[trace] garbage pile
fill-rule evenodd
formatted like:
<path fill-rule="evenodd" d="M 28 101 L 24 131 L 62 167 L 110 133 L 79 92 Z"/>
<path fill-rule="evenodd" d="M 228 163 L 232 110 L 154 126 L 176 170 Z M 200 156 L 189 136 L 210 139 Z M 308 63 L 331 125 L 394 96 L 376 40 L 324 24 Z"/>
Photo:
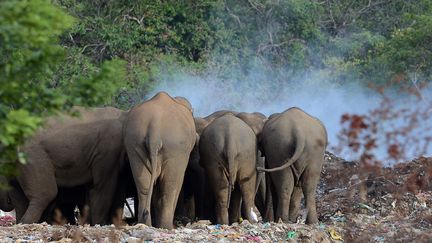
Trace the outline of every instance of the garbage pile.
<path fill-rule="evenodd" d="M 357 162 L 348 162 L 327 152 L 326 159 L 317 193 L 317 209 L 320 221 L 319 225 L 305 225 L 305 209 L 295 224 L 261 222 L 253 225 L 246 220 L 229 226 L 225 225 L 212 225 L 207 221 L 200 221 L 181 226 L 171 230 L 158 229 L 141 224 L 120 227 L 110 226 L 53 226 L 46 224 L 18 225 L 10 226 L 10 217 L 6 223 L 0 229 L 0 239 L 4 242 L 45 242 L 49 241 L 62 242 L 140 242 L 148 241 L 159 242 L 171 242 L 200 241 L 217 242 L 226 241 L 271 242 L 277 241 L 298 242 L 429 242 L 432 237 L 432 158 L 421 158 L 405 163 L 401 163 L 389 168 L 361 164 Z"/>
<path fill-rule="evenodd" d="M 347 242 L 355 241 L 378 242 L 392 242 L 396 241 L 407 242 L 430 242 L 432 235 L 432 158 L 421 158 L 405 163 L 397 164 L 391 168 L 383 168 L 379 166 L 363 165 L 356 162 L 348 162 L 327 153 L 318 192 L 317 209 L 320 215 L 319 221 L 328 226 L 334 226 L 340 230 L 339 232 Z"/>
<path fill-rule="evenodd" d="M 185 227 L 181 227 L 171 230 L 158 229 L 141 224 L 123 227 L 107 226 L 53 226 L 46 224 L 16 225 L 12 227 L 4 227 L 0 228 L 0 239 L 4 242 L 115 242 L 126 242 L 130 243 L 155 241 L 156 242 L 215 242 L 226 241 L 271 242 L 278 241 L 295 242 L 299 241 L 312 242 L 331 242 L 331 239 L 337 239 L 341 240 L 343 238 L 332 228 L 327 229 L 324 225 L 316 226 L 311 226 L 303 224 L 263 223 L 251 224 L 246 220 L 239 224 L 236 223 L 230 226 L 224 225 L 210 225 L 208 221 L 199 221 Z"/>

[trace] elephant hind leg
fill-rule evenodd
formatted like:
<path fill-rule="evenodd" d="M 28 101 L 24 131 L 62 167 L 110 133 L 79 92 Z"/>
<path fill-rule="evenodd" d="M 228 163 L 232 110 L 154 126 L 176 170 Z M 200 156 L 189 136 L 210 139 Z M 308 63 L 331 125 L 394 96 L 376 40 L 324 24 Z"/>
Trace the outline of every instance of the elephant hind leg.
<path fill-rule="evenodd" d="M 296 223 L 300 208 L 301 204 L 302 192 L 302 188 L 299 186 L 294 186 L 293 192 L 291 196 L 291 199 L 289 213 L 289 220 L 294 223 Z"/>
<path fill-rule="evenodd" d="M 55 179 L 53 179 L 52 184 L 48 184 L 43 186 L 43 191 L 39 192 L 42 195 L 33 197 L 33 196 L 30 197 L 28 206 L 22 218 L 21 219 L 21 223 L 27 224 L 40 222 L 42 215 L 47 208 L 50 204 L 55 198 L 57 194 L 57 187 L 55 183 Z"/>
<path fill-rule="evenodd" d="M 229 184 L 228 179 L 225 173 L 223 168 L 218 165 L 214 166 L 210 166 L 206 168 L 206 172 L 209 184 L 215 198 L 215 207 L 214 205 L 216 216 L 216 223 L 221 224 L 229 224 L 228 207 L 228 196 L 227 198 L 228 193 L 232 193 L 229 190 Z M 205 164 L 207 163 L 202 163 Z"/>
<path fill-rule="evenodd" d="M 138 206 L 138 210 L 135 212 L 138 223 L 144 223 L 149 226 L 152 226 L 152 221 L 151 212 L 150 208 L 146 208 L 147 206 L 147 200 L 151 200 L 152 195 L 149 195 L 151 183 L 151 172 L 145 165 L 145 161 L 141 160 L 146 158 L 139 156 L 135 149 L 129 149 L 128 153 L 130 164 L 131 169 L 137 192 Z"/>
<path fill-rule="evenodd" d="M 115 185 L 117 182 L 116 176 L 110 176 L 109 181 L 105 181 L 97 184 L 91 189 L 89 194 L 90 202 L 90 213 L 91 217 L 90 221 L 92 225 L 99 224 L 106 224 L 111 221 L 110 216 L 110 212 L 112 204 L 113 198 L 114 200 Z"/>
<path fill-rule="evenodd" d="M 276 220 L 274 219 L 275 215 L 275 211 L 277 199 L 275 191 L 274 186 L 272 183 L 270 176 L 267 172 L 265 178 L 265 187 L 266 185 L 265 192 L 265 209 L 263 217 L 263 220 L 266 221 L 270 222 Z"/>
<path fill-rule="evenodd" d="M 301 179 L 302 181 L 302 187 L 305 199 L 305 202 L 307 210 L 307 214 L 306 223 L 311 224 L 318 223 L 318 220 L 316 208 L 316 189 L 319 182 L 321 172 L 322 164 L 317 164 L 316 161 L 309 163 L 304 172 Z"/>
<path fill-rule="evenodd" d="M 11 183 L 11 187 L 12 187 L 9 193 L 10 198 L 11 200 L 11 204 L 14 206 L 15 210 L 16 218 L 16 222 L 21 222 L 21 220 L 25 212 L 28 207 L 28 200 L 17 181 L 13 180 Z"/>
<path fill-rule="evenodd" d="M 258 222 L 258 220 L 257 216 L 254 211 L 255 209 L 255 196 L 256 182 L 256 178 L 255 167 L 253 167 L 253 171 L 247 171 L 247 173 L 242 173 L 244 172 L 240 170 L 239 177 L 239 184 L 242 196 L 246 219 L 250 221 L 251 222 Z"/>
<path fill-rule="evenodd" d="M 156 215 L 157 219 L 156 223 L 156 227 L 168 229 L 172 229 L 174 225 L 173 224 L 174 214 L 178 199 L 181 189 L 183 183 L 184 175 L 188 161 L 188 157 L 182 157 L 170 158 L 164 162 L 158 182 L 159 195 L 156 199 L 157 201 L 156 206 L 158 210 L 158 215 Z"/>
<path fill-rule="evenodd" d="M 272 178 L 274 185 L 277 197 L 277 202 L 275 219 L 277 222 L 280 218 L 284 222 L 289 222 L 289 212 L 291 197 L 293 191 L 294 183 L 294 179 L 290 167 L 282 171 L 273 172 Z"/>
<path fill-rule="evenodd" d="M 234 187 L 234 189 L 231 193 L 231 198 L 229 208 L 229 223 L 231 224 L 239 221 L 241 209 L 241 192 L 238 183 L 236 183 Z"/>
<path fill-rule="evenodd" d="M 34 153 L 34 151 L 29 151 L 28 156 L 32 159 L 37 158 L 37 161 L 29 161 L 29 164 L 21 166 L 21 173 L 17 179 L 29 203 L 21 220 L 21 223 L 36 223 L 40 221 L 44 211 L 57 196 L 57 186 L 53 168 L 51 162 L 46 154 L 42 153 Z"/>

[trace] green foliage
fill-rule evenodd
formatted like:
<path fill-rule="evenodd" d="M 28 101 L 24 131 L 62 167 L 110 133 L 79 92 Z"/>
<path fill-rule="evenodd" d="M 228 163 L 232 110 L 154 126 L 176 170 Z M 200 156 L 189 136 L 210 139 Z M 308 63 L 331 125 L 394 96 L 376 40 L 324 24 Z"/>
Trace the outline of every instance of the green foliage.
<path fill-rule="evenodd" d="M 430 79 L 432 74 L 431 66 L 432 62 L 432 48 L 431 44 L 432 40 L 432 12 L 431 15 L 407 15 L 406 20 L 409 24 L 404 29 L 397 29 L 392 33 L 391 37 L 384 45 L 382 49 L 379 53 L 380 62 L 388 63 L 389 68 L 395 72 L 395 73 L 404 74 L 404 76 L 417 75 L 421 78 Z"/>
<path fill-rule="evenodd" d="M 27 138 L 32 135 L 42 123 L 45 116 L 68 108 L 73 105 L 94 105 L 106 103 L 122 80 L 121 62 L 115 61 L 104 64 L 100 70 L 90 74 L 88 78 L 78 75 L 67 82 L 55 83 L 54 73 L 60 68 L 66 53 L 64 49 L 59 43 L 59 36 L 74 24 L 74 19 L 57 7 L 53 6 L 49 0 L 30 0 L 16 1 L 0 1 L 0 132 L 0 174 L 10 176 L 16 173 L 15 169 L 16 161 L 25 162 L 25 155 L 18 150 Z"/>
<path fill-rule="evenodd" d="M 194 72 L 211 69 L 223 80 L 236 80 L 248 85 L 259 85 L 246 82 L 268 82 L 265 87 L 277 88 L 314 70 L 336 82 L 384 83 L 396 76 L 431 80 L 431 54 L 432 0 L 386 0 L 382 1 L 356 0 L 288 0 L 284 1 L 264 0 L 219 0 L 215 1 L 205 0 L 188 1 L 113 0 L 84 1 L 74 0 L 54 0 L 54 5 L 47 0 L 10 0 L 0 2 L 0 158 L 3 171 L 13 171 L 15 160 L 24 158 L 18 149 L 42 122 L 43 117 L 57 111 L 67 110 L 71 105 L 89 105 L 110 104 L 127 109 L 139 102 L 152 90 L 160 77 L 174 77 L 179 69 Z M 250 81 L 248 77 L 254 76 L 257 69 L 259 74 L 256 80 Z"/>

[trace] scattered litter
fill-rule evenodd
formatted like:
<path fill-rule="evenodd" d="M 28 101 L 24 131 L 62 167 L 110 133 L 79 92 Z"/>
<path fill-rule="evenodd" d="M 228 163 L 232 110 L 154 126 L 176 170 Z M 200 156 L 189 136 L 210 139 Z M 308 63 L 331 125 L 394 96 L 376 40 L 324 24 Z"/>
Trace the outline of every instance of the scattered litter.
<path fill-rule="evenodd" d="M 295 238 L 297 233 L 294 231 L 289 231 L 287 234 L 286 240 L 287 239 L 291 239 Z"/>
<path fill-rule="evenodd" d="M 376 210 L 369 206 L 365 204 L 361 203 L 359 203 L 359 206 L 363 208 L 365 208 L 372 212 L 373 214 Z"/>
<path fill-rule="evenodd" d="M 375 242 L 380 242 L 378 243 L 385 242 L 385 238 L 381 236 L 375 236 L 371 239 Z"/>
<path fill-rule="evenodd" d="M 345 222 L 346 220 L 345 216 L 344 215 L 344 214 L 339 211 L 337 211 L 334 215 L 330 217 L 331 220 L 337 222 Z"/>
<path fill-rule="evenodd" d="M 328 229 L 328 231 L 330 235 L 333 240 L 338 240 L 343 241 L 342 237 L 333 229 L 329 228 L 331 229 Z"/>
<path fill-rule="evenodd" d="M 269 222 L 250 223 L 247 219 L 231 225 L 212 225 L 209 220 L 191 221 L 185 226 L 179 226 L 173 230 L 158 229 L 141 224 L 118 228 L 112 225 L 102 226 L 53 226 L 46 224 L 14 225 L 15 218 L 4 216 L 0 218 L 0 238 L 2 242 L 102 242 L 227 242 L 235 241 L 248 242 L 281 242 L 285 241 L 326 242 L 429 242 L 432 237 L 432 184 L 430 180 L 432 176 L 432 159 L 422 158 L 405 163 L 398 164 L 391 168 L 382 168 L 378 171 L 363 173 L 358 162 L 348 162 L 328 153 L 317 190 L 317 209 L 319 224 L 315 225 L 307 225 L 303 223 L 292 224 Z M 306 213 L 303 205 L 300 214 L 304 216 L 297 222 L 304 222 Z"/>
<path fill-rule="evenodd" d="M 0 226 L 10 226 L 14 225 L 16 220 L 15 219 L 14 217 L 9 215 L 4 215 L 6 216 L 1 216 L 0 219 Z"/>

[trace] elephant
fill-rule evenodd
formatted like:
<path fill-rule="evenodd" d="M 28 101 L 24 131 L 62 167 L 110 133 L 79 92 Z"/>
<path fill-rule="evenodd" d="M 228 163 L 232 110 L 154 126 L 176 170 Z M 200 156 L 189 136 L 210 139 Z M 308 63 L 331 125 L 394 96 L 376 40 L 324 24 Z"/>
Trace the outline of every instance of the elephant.
<path fill-rule="evenodd" d="M 221 110 L 219 111 L 213 112 L 213 113 L 203 118 L 205 120 L 209 123 L 210 123 L 215 119 L 220 117 L 228 113 L 230 113 L 234 115 L 236 115 L 239 113 L 235 111 L 225 110 Z"/>
<path fill-rule="evenodd" d="M 75 218 L 75 214 L 74 210 L 77 205 L 82 215 L 86 204 L 86 186 L 76 186 L 78 187 L 66 188 L 58 188 L 58 193 L 55 200 L 47 207 L 41 217 L 41 222 L 45 221 L 51 224 L 60 224 L 61 222 L 65 222 L 73 225 L 77 223 Z M 16 203 L 19 200 L 27 200 L 27 198 L 14 198 L 14 193 L 11 189 L 0 191 L 1 195 L 1 202 L 0 209 L 8 212 L 13 210 L 14 208 L 12 201 L 19 205 L 22 202 Z M 11 181 L 10 183 L 15 185 L 15 187 L 19 187 L 16 181 Z M 7 197 L 7 206 L 5 206 L 6 199 Z M 6 185 L 10 182 L 6 180 Z M 0 179 L 3 181 L 4 178 Z M 57 213 L 60 212 L 60 215 Z"/>
<path fill-rule="evenodd" d="M 241 112 L 234 115 L 239 118 L 252 128 L 256 136 L 260 136 L 261 133 L 266 120 L 267 120 L 267 117 L 263 114 L 259 112 L 248 113 L 246 112 Z"/>
<path fill-rule="evenodd" d="M 124 143 L 130 163 L 137 191 L 139 204 L 138 211 L 138 222 L 162 228 L 172 229 L 173 225 L 174 212 L 183 181 L 190 154 L 197 139 L 191 104 L 184 98 L 180 97 L 173 98 L 164 92 L 159 92 L 150 99 L 134 107 L 128 113 L 123 127 Z M 151 208 L 153 204 L 156 215 L 152 218 Z"/>
<path fill-rule="evenodd" d="M 230 113 L 236 116 L 242 120 L 252 128 L 257 137 L 259 137 L 265 122 L 267 118 L 264 114 L 257 112 L 250 113 L 244 112 L 240 112 L 225 110 L 220 110 L 222 111 L 217 111 L 204 118 L 195 117 L 195 123 L 198 135 L 200 135 L 205 127 L 215 119 L 224 115 Z M 257 179 L 257 188 L 256 199 L 255 201 L 258 209 L 265 220 L 271 220 L 272 218 L 266 211 L 272 210 L 265 207 L 266 193 L 266 179 L 264 173 L 259 173 Z M 212 208 L 212 205 L 209 205 L 209 201 L 213 201 L 212 195 L 206 195 L 207 200 L 203 199 L 195 202 L 195 206 L 199 207 L 198 201 L 205 201 L 207 205 L 201 206 L 207 208 Z M 257 165 L 264 166 L 264 159 L 261 155 L 261 153 L 259 150 L 258 156 Z M 208 213 L 204 211 L 203 217 L 209 219 L 214 220 L 214 215 Z M 201 191 L 206 182 L 197 182 L 200 186 Z M 195 166 L 195 178 L 191 180 L 196 180 L 198 174 L 198 170 Z M 187 174 L 185 178 L 188 178 L 188 172 Z M 197 161 L 200 159 L 198 157 Z"/>
<path fill-rule="evenodd" d="M 258 167 L 258 171 L 270 172 L 271 182 L 271 190 L 275 214 L 275 220 L 281 219 L 285 222 L 296 220 L 300 208 L 301 192 L 303 192 L 307 209 L 307 214 L 306 223 L 311 224 L 318 222 L 315 199 L 316 191 L 324 161 L 324 155 L 327 144 L 327 132 L 322 122 L 308 114 L 299 108 L 294 107 L 288 109 L 281 113 L 273 116 L 265 123 L 260 140 L 268 169 Z"/>
<path fill-rule="evenodd" d="M 209 121 L 203 118 L 199 117 L 194 117 L 194 121 L 196 129 L 196 133 L 197 133 L 199 137 L 202 133 L 202 132 L 206 126 L 210 123 Z"/>
<path fill-rule="evenodd" d="M 58 188 L 58 193 L 55 200 L 47 207 L 41 217 L 41 221 L 45 221 L 52 224 L 55 220 L 55 215 L 54 210 L 58 208 L 62 215 L 68 223 L 72 224 L 76 224 L 74 212 L 75 206 L 79 206 L 81 209 L 85 202 L 85 198 L 81 193 L 85 186 L 79 186 L 72 188 Z M 17 201 L 23 198 L 14 198 L 14 194 L 21 193 L 13 191 L 15 187 L 20 187 L 17 184 L 16 180 L 8 180 L 4 177 L 0 175 L 0 183 L 8 188 L 0 189 L 0 209 L 4 211 L 8 212 L 12 211 L 15 207 L 13 203 L 18 204 Z M 27 200 L 25 197 L 23 200 Z"/>
<path fill-rule="evenodd" d="M 185 216 L 191 219 L 207 219 L 215 222 L 215 214 L 209 209 L 214 207 L 213 203 L 214 199 L 209 187 L 205 174 L 204 168 L 200 165 L 199 144 L 197 141 L 191 154 L 185 174 L 184 181 L 182 188 L 182 194 L 177 206 L 177 212 L 179 216 Z M 204 128 L 208 126 L 209 122 L 204 118 L 198 117 L 194 117 L 196 132 L 199 138 L 201 135 Z"/>
<path fill-rule="evenodd" d="M 252 129 L 244 122 L 230 113 L 228 113 L 212 121 L 203 131 L 199 141 L 200 163 L 206 172 L 207 178 L 215 198 L 216 219 L 216 223 L 226 224 L 238 221 L 240 212 L 241 201 L 242 199 L 246 209 L 246 218 L 252 222 L 257 222 L 257 217 L 253 211 L 254 203 L 256 180 L 257 139 Z"/>
<path fill-rule="evenodd" d="M 7 178 L 3 176 L 0 176 L 0 210 L 7 212 L 9 212 L 13 210 L 14 209 L 14 205 L 12 203 L 9 193 L 9 184 Z"/>
<path fill-rule="evenodd" d="M 58 187 L 74 187 L 84 185 L 89 185 L 90 224 L 106 224 L 110 222 L 109 215 L 118 181 L 119 174 L 125 166 L 125 153 L 122 140 L 122 127 L 126 112 L 112 107 L 86 109 L 82 107 L 74 107 L 72 111 L 80 113 L 78 117 L 65 114 L 48 118 L 44 126 L 36 132 L 34 136 L 25 143 L 22 149 L 27 155 L 27 164 L 18 164 L 18 174 L 11 184 L 13 189 L 10 193 L 16 210 L 17 222 L 26 223 L 36 223 L 40 221 L 44 211 L 58 194 Z"/>
<path fill-rule="evenodd" d="M 265 221 L 269 221 L 273 219 L 269 211 L 271 208 L 266 207 L 266 191 L 266 178 L 264 172 L 259 172 L 257 176 L 256 184 L 256 192 L 255 203 L 260 213 L 264 220 Z M 265 115 L 259 112 L 248 113 L 246 112 L 240 112 L 235 115 L 251 127 L 258 139 L 259 140 L 264 125 L 267 119 Z M 257 166 L 264 167 L 264 158 L 261 152 L 260 146 L 258 143 L 258 149 Z"/>
<path fill-rule="evenodd" d="M 208 219 L 209 217 L 206 211 L 206 205 L 209 201 L 206 200 L 207 184 L 204 169 L 200 166 L 199 161 L 200 156 L 199 155 L 198 146 L 195 146 L 191 153 L 187 167 L 185 172 L 184 179 L 181 192 L 178 201 L 176 211 L 176 217 L 183 218 L 188 218 L 189 220 L 200 219 Z"/>
<path fill-rule="evenodd" d="M 87 184 L 73 187 L 59 187 L 56 199 L 46 211 L 43 219 L 50 223 L 58 223 L 59 219 L 58 216 L 62 216 L 64 221 L 72 225 L 74 225 L 78 223 L 75 218 L 75 208 L 79 208 L 80 217 L 79 219 L 81 224 L 89 223 L 88 206 L 89 208 L 89 193 L 91 186 Z M 132 173 L 128 161 L 125 166 L 121 171 L 119 175 L 119 179 L 120 183 L 118 183 L 115 192 L 110 211 L 110 216 L 114 224 L 119 225 L 123 223 L 122 220 L 124 204 L 126 198 L 131 197 L 136 198 L 136 188 L 132 177 Z M 126 219 L 133 223 L 136 221 L 133 216 L 131 219 Z M 62 215 L 56 215 L 56 210 L 58 210 Z"/>

